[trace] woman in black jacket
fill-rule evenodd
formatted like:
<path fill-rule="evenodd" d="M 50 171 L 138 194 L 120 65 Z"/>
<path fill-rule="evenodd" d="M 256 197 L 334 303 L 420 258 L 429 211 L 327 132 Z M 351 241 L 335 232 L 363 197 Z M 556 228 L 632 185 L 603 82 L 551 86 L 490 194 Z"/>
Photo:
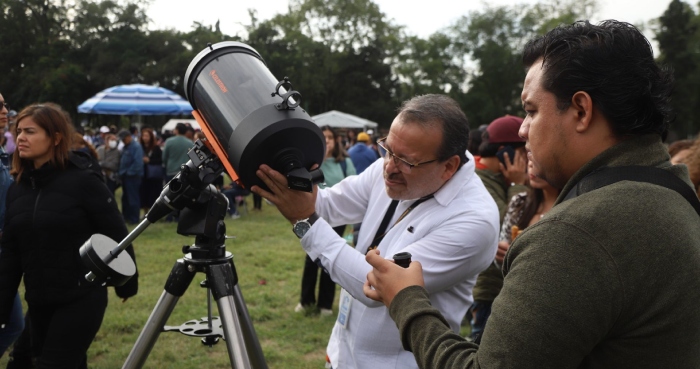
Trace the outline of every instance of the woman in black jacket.
<path fill-rule="evenodd" d="M 18 115 L 16 127 L 17 149 L 13 159 L 12 174 L 17 178 L 8 191 L 6 221 L 1 245 L 3 251 L 0 255 L 0 325 L 7 320 L 13 297 L 23 276 L 31 324 L 31 337 L 38 356 L 37 367 L 86 368 L 87 351 L 101 324 L 107 304 L 107 289 L 99 284 L 86 281 L 84 276 L 88 271 L 79 258 L 79 248 L 93 233 L 100 233 L 120 242 L 128 233 L 113 196 L 104 183 L 95 161 L 84 154 L 70 151 L 72 129 L 68 115 L 53 103 L 28 106 Z M 128 283 L 116 289 L 117 295 L 125 300 L 137 293 L 137 277 L 133 276 Z M 133 249 L 130 245 L 129 253 L 133 256 Z"/>

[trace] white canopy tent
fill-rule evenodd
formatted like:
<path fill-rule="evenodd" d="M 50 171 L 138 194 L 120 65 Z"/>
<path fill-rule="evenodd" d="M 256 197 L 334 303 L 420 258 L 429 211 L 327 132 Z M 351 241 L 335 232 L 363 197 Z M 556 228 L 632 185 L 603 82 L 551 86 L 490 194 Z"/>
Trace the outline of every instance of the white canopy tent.
<path fill-rule="evenodd" d="M 378 125 L 377 123 L 354 115 L 333 110 L 312 117 L 312 120 L 319 126 L 330 126 L 335 128 L 358 129 L 366 130 L 369 129 L 376 129 Z M 161 129 L 162 133 L 169 131 L 173 131 L 178 123 L 188 123 L 195 129 L 201 129 L 198 122 L 194 119 L 170 119 L 165 123 Z"/>
<path fill-rule="evenodd" d="M 334 110 L 311 117 L 318 126 L 328 126 L 336 128 L 344 128 L 361 129 L 365 130 L 369 128 L 376 129 L 378 124 L 369 120 L 353 115 Z"/>
<path fill-rule="evenodd" d="M 165 123 L 161 129 L 161 133 L 165 133 L 167 131 L 173 131 L 178 123 L 190 124 L 195 130 L 200 129 L 201 129 L 198 122 L 194 119 L 170 119 Z"/>

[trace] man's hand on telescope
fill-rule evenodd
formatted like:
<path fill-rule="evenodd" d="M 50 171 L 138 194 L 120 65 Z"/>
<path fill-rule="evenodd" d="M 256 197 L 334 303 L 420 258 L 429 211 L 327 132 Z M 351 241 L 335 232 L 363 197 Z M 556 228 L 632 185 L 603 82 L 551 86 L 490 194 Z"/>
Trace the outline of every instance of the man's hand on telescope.
<path fill-rule="evenodd" d="M 315 205 L 317 189 L 316 185 L 313 186 L 313 193 L 289 189 L 286 177 L 277 171 L 266 165 L 262 164 L 256 174 L 265 184 L 271 190 L 269 192 L 257 186 L 252 186 L 251 191 L 259 195 L 273 203 L 278 209 L 282 215 L 292 223 L 310 217 L 315 211 Z M 311 168 L 315 169 L 318 165 Z"/>

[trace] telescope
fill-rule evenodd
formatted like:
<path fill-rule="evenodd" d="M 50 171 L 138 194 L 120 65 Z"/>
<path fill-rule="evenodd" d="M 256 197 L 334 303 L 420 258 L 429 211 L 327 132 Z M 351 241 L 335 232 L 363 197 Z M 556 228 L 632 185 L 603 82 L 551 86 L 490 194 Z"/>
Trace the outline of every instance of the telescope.
<path fill-rule="evenodd" d="M 243 43 L 230 41 L 210 45 L 196 56 L 189 66 L 185 75 L 185 94 L 194 109 L 193 114 L 206 136 L 214 151 L 222 162 L 232 179 L 247 188 L 255 185 L 268 189 L 255 173 L 261 164 L 267 164 L 287 177 L 290 188 L 310 192 L 314 183 L 320 183 L 323 179 L 321 170 L 309 170 L 313 164 L 323 163 L 325 149 L 325 140 L 321 131 L 306 112 L 300 108 L 301 94 L 293 89 L 288 77 L 278 82 L 267 68 L 259 54 L 251 47 Z"/>
<path fill-rule="evenodd" d="M 161 331 L 174 331 L 202 338 L 202 342 L 211 346 L 223 338 L 226 342 L 232 368 L 267 369 L 260 345 L 238 285 L 232 254 L 225 249 L 226 227 L 224 221 L 229 201 L 211 183 L 225 171 L 240 185 L 246 188 L 257 186 L 268 189 L 255 173 L 263 163 L 285 175 L 290 189 L 312 192 L 314 185 L 323 181 L 323 174 L 319 167 L 325 155 L 325 139 L 320 129 L 300 106 L 301 94 L 294 90 L 288 78 L 277 81 L 254 48 L 239 42 L 221 42 L 207 47 L 194 58 L 187 69 L 184 81 L 186 94 L 206 139 L 196 141 L 188 153 L 189 160 L 181 166 L 179 173 L 165 185 L 160 195 L 141 222 L 119 243 L 103 235 L 93 235 L 80 249 L 81 259 L 91 272 L 86 277 L 89 281 L 108 282 L 120 286 L 135 274 L 135 262 L 123 250 L 149 226 L 175 210 L 180 211 L 177 234 L 195 236 L 195 243 L 182 249 L 185 257 L 177 260 L 166 282 L 164 290 L 123 366 L 128 369 L 142 368 Z M 203 284 L 208 288 L 208 318 L 187 322 L 179 327 L 165 327 L 165 323 L 197 272 L 206 273 L 207 279 Z M 220 319 L 211 315 L 211 295 L 217 303 Z M 194 323 L 199 329 L 191 329 Z"/>

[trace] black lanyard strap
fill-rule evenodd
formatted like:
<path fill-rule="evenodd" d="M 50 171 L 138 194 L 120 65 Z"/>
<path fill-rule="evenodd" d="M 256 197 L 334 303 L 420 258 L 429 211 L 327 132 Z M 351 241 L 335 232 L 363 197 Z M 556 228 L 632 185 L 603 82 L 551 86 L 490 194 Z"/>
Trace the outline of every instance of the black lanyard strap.
<path fill-rule="evenodd" d="M 392 200 L 391 204 L 390 204 L 370 246 L 367 248 L 366 254 L 371 250 L 376 249 L 383 239 L 388 232 L 387 227 L 390 221 L 394 214 L 398 204 L 398 200 Z M 429 199 L 435 197 L 431 194 L 417 200 L 406 209 L 399 217 L 392 227 L 399 223 L 402 220 L 414 209 L 419 205 L 425 201 Z"/>

